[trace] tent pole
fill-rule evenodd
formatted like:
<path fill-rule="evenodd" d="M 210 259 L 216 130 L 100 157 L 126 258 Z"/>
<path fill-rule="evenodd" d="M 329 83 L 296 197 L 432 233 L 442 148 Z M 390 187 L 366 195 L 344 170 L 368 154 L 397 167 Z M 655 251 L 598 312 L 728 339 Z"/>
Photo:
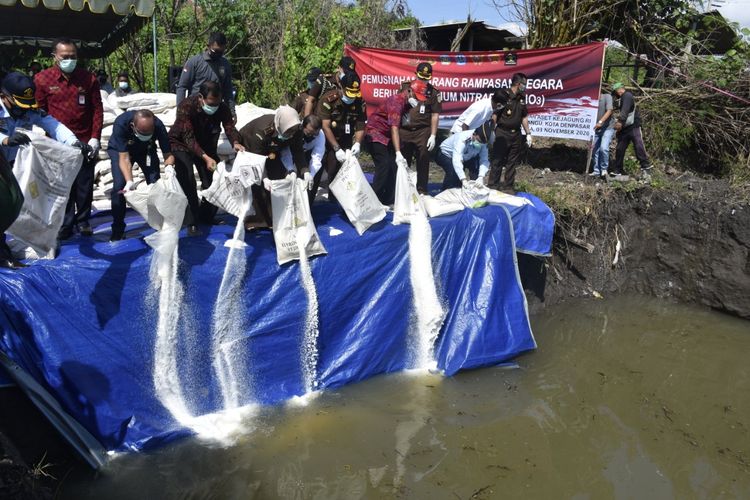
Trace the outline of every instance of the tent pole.
<path fill-rule="evenodd" d="M 158 92 L 158 72 L 157 49 L 157 39 L 156 12 L 152 16 L 152 34 L 153 56 L 154 82 L 154 93 Z"/>

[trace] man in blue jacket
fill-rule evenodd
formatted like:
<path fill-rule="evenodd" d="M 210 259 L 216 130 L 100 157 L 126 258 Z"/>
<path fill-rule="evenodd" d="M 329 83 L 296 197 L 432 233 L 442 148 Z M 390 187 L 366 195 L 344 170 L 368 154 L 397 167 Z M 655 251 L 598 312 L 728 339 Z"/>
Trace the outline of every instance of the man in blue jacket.
<path fill-rule="evenodd" d="M 132 166 L 137 162 L 148 184 L 156 182 L 160 176 L 160 163 L 157 152 L 157 140 L 162 152 L 165 165 L 174 165 L 174 158 L 171 151 L 167 130 L 162 121 L 149 110 L 135 110 L 126 112 L 118 116 L 114 123 L 111 137 L 108 143 L 107 152 L 111 160 L 111 168 L 114 182 L 111 194 L 112 216 L 112 231 L 110 241 L 118 241 L 124 239 L 125 225 L 124 221 L 126 208 L 123 193 L 133 188 Z"/>

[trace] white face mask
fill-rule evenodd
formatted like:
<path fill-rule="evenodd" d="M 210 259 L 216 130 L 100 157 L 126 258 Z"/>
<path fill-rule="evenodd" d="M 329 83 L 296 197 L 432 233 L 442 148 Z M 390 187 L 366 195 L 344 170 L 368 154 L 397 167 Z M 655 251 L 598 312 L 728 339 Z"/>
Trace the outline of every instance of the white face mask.
<path fill-rule="evenodd" d="M 342 72 L 340 73 L 339 74 L 339 80 L 343 79 L 345 75 L 345 74 L 346 73 Z"/>
<path fill-rule="evenodd" d="M 202 106 L 203 111 L 208 115 L 212 115 L 218 111 L 219 107 L 220 106 L 210 106 L 204 103 Z"/>
<path fill-rule="evenodd" d="M 412 97 L 408 98 L 408 103 L 409 103 L 411 107 L 415 107 L 418 105 L 418 101 L 416 98 Z"/>
<path fill-rule="evenodd" d="M 118 85 L 120 89 L 125 90 L 126 90 L 129 86 L 128 82 L 119 82 Z"/>

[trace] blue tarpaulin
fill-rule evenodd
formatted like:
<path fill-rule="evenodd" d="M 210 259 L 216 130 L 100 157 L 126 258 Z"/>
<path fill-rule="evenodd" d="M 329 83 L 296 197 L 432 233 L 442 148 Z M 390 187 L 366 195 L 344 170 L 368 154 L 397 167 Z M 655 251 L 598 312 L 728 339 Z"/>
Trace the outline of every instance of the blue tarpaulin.
<path fill-rule="evenodd" d="M 21 271 L 0 271 L 0 349 L 59 402 L 60 406 L 108 450 L 140 450 L 152 447 L 189 432 L 178 424 L 155 395 L 152 372 L 159 298 L 148 290 L 151 249 L 131 231 L 149 233 L 140 219 L 128 218 L 129 239 L 109 244 L 109 226 L 98 227 L 94 238 L 77 237 L 63 244 L 58 259 L 36 262 Z M 413 305 L 409 271 L 408 225 L 393 226 L 391 214 L 359 237 L 338 206 L 316 203 L 312 213 L 321 239 L 329 254 L 310 260 L 319 301 L 318 377 L 321 388 L 333 387 L 412 367 L 408 348 Z M 448 314 L 435 346 L 438 367 L 449 376 L 462 369 L 498 364 L 535 347 L 517 267 L 510 213 L 505 208 L 492 206 L 430 220 L 434 271 L 439 295 Z M 307 304 L 297 262 L 278 266 L 271 231 L 260 231 L 247 234 L 246 269 L 238 299 L 245 316 L 239 320 L 244 333 L 231 347 L 247 361 L 242 403 L 274 404 L 304 392 L 299 352 Z M 222 399 L 211 365 L 211 319 L 229 250 L 223 243 L 232 237 L 234 219 L 228 216 L 229 225 L 204 227 L 205 236 L 179 239 L 180 280 L 185 289 L 179 324 L 179 378 L 191 412 L 197 416 L 222 409 Z"/>

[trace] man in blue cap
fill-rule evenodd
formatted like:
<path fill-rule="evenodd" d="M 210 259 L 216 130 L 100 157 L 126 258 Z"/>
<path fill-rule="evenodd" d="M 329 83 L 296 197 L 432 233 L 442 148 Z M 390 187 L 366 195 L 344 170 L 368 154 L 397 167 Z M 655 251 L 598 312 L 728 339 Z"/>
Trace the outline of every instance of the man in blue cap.
<path fill-rule="evenodd" d="M 31 130 L 34 125 L 38 126 L 54 139 L 67 145 L 75 146 L 83 148 L 73 132 L 53 117 L 38 109 L 38 105 L 35 96 L 35 86 L 30 77 L 17 72 L 12 72 L 5 77 L 0 85 L 0 144 L 7 160 L 12 165 L 16 157 L 18 146 L 28 144 L 31 140 L 28 135 L 15 129 Z"/>

